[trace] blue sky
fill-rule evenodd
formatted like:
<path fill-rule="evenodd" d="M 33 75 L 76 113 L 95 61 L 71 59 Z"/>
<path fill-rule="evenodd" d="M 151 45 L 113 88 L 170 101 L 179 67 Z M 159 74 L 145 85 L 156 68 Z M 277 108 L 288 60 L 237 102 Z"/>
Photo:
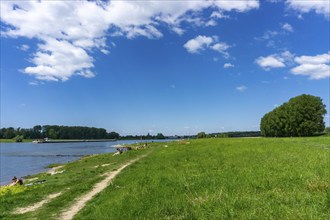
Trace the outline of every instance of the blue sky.
<path fill-rule="evenodd" d="M 213 132 L 244 130 L 258 130 L 261 117 L 267 112 L 291 98 L 304 93 L 321 97 L 329 110 L 329 80 L 330 75 L 329 20 L 330 6 L 328 1 L 300 1 L 294 0 L 264 1 L 251 0 L 247 1 L 164 1 L 65 2 L 61 1 L 21 2 L 1 1 L 1 127 L 31 127 L 38 124 L 76 125 L 101 127 L 118 132 L 122 135 L 132 134 L 161 133 L 168 135 L 195 134 L 200 131 Z M 329 114 L 324 118 L 329 127 Z"/>

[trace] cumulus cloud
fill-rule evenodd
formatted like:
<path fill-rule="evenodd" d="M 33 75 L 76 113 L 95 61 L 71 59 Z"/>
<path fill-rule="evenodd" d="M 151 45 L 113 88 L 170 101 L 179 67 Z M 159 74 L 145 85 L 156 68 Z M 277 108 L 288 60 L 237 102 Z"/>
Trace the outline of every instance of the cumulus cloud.
<path fill-rule="evenodd" d="M 222 54 L 226 58 L 230 57 L 229 56 L 229 52 L 228 54 L 227 50 L 230 46 L 227 44 L 223 42 L 219 42 L 218 37 L 214 36 L 211 37 L 200 35 L 195 38 L 189 40 L 183 45 L 189 53 L 198 53 L 204 50 L 209 49 L 216 51 Z"/>
<path fill-rule="evenodd" d="M 243 91 L 247 90 L 247 87 L 243 85 L 239 86 L 237 86 L 236 89 L 237 90 L 240 92 L 244 92 Z"/>
<path fill-rule="evenodd" d="M 227 51 L 228 47 L 229 48 L 231 47 L 226 43 L 222 42 L 218 42 L 211 46 L 211 50 L 212 49 L 222 54 L 224 54 L 222 55 L 226 58 L 229 58 L 230 55 L 229 54 Z"/>
<path fill-rule="evenodd" d="M 279 54 L 273 54 L 266 57 L 258 57 L 255 61 L 259 66 L 266 70 L 270 70 L 272 68 L 280 68 L 290 66 L 292 67 L 290 72 L 295 75 L 300 75 L 307 76 L 311 79 L 321 79 L 330 77 L 330 52 L 318 55 L 312 56 L 305 56 L 307 55 L 300 56 L 296 56 L 288 51 L 286 51 Z M 284 79 L 288 79 L 286 76 Z"/>
<path fill-rule="evenodd" d="M 215 39 L 213 37 L 209 37 L 200 35 L 195 38 L 188 41 L 184 44 L 184 46 L 190 54 L 191 53 L 197 53 L 201 51 L 202 50 L 204 50 L 209 47 L 210 44 L 214 42 Z"/>
<path fill-rule="evenodd" d="M 293 28 L 290 24 L 286 23 L 282 25 L 282 29 L 289 32 L 293 32 Z"/>
<path fill-rule="evenodd" d="M 45 1 L 6 1 L 1 3 L 2 22 L 6 24 L 3 34 L 6 37 L 24 37 L 37 39 L 41 42 L 37 45 L 37 51 L 33 53 L 30 61 L 33 65 L 25 68 L 22 72 L 34 76 L 36 79 L 50 81 L 65 81 L 74 75 L 80 75 L 86 77 L 92 77 L 96 74 L 90 69 L 93 67 L 92 49 L 98 49 L 104 53 L 108 53 L 105 35 L 108 26 L 105 21 L 106 11 L 93 2 Z"/>
<path fill-rule="evenodd" d="M 203 1 L 171 1 L 165 3 L 161 1 L 40 1 L 1 1 L 1 21 L 4 25 L 2 29 L 2 36 L 15 38 L 20 37 L 33 38 L 39 40 L 38 48 L 31 60 L 32 66 L 27 67 L 22 71 L 35 77 L 40 80 L 64 81 L 75 75 L 87 77 L 93 77 L 95 74 L 92 69 L 94 65 L 93 53 L 97 50 L 105 54 L 110 52 L 107 43 L 108 36 L 123 36 L 130 39 L 140 36 L 151 38 L 161 38 L 163 35 L 159 29 L 159 25 L 166 25 L 175 33 L 182 35 L 185 31 L 182 27 L 182 23 L 206 26 L 216 24 L 216 19 L 222 18 L 220 13 L 214 15 L 210 18 L 203 18 L 200 11 L 207 9 L 222 13 L 228 11 L 244 12 L 259 7 L 259 2 L 255 0 L 235 1 L 226 1 L 207 0 Z M 221 51 L 223 45 L 213 45 L 215 50 Z M 70 50 L 70 51 L 54 47 L 54 44 Z"/>
<path fill-rule="evenodd" d="M 307 13 L 313 11 L 318 14 L 322 14 L 323 15 L 327 18 L 329 19 L 330 15 L 330 5 L 329 0 L 310 0 L 310 1 L 286 0 L 286 3 L 288 7 L 301 13 Z"/>
<path fill-rule="evenodd" d="M 278 68 L 285 67 L 284 60 L 282 58 L 275 55 L 269 55 L 271 56 L 264 57 L 262 56 L 260 57 L 255 61 L 258 65 L 266 70 L 270 70 L 272 68 Z"/>
<path fill-rule="evenodd" d="M 274 54 L 264 57 L 262 56 L 256 59 L 255 61 L 259 66 L 268 71 L 269 70 L 273 68 L 280 68 L 284 67 L 288 64 L 292 63 L 292 62 L 294 56 L 291 52 L 287 51 L 285 51 L 279 54 Z"/>
<path fill-rule="evenodd" d="M 300 64 L 308 63 L 313 64 L 320 64 L 329 63 L 330 61 L 330 52 L 324 54 L 313 56 L 303 56 L 297 57 L 293 60 L 296 60 L 294 61 Z"/>
<path fill-rule="evenodd" d="M 223 67 L 224 68 L 233 68 L 235 66 L 233 64 L 229 63 L 225 63 Z"/>
<path fill-rule="evenodd" d="M 321 79 L 330 77 L 330 50 L 329 52 L 324 54 L 313 56 L 303 56 L 297 57 L 293 60 L 299 65 L 291 69 L 291 73 L 295 75 L 301 75 L 308 76 L 310 80 L 311 79 Z"/>

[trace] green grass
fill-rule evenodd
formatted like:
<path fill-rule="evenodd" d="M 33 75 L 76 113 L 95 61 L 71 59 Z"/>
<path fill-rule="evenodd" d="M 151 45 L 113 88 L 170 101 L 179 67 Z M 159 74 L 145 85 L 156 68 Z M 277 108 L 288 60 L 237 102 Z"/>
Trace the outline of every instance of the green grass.
<path fill-rule="evenodd" d="M 0 143 L 16 143 L 14 139 L 0 139 Z M 31 142 L 34 140 L 30 139 L 23 139 L 22 143 L 23 142 Z"/>
<path fill-rule="evenodd" d="M 197 140 L 185 145 L 180 143 L 170 144 L 168 148 L 163 147 L 156 151 L 146 159 L 126 170 L 115 180 L 113 184 L 100 194 L 77 215 L 75 219 L 218 219 L 329 219 L 330 187 L 329 163 L 330 153 L 329 138 L 249 139 L 239 138 L 241 139 L 219 139 Z"/>
<path fill-rule="evenodd" d="M 68 207 L 74 199 L 90 190 L 94 184 L 104 178 L 101 174 L 119 167 L 122 163 L 150 151 L 149 156 L 135 163 L 123 170 L 110 186 L 100 193 L 79 212 L 75 219 L 330 219 L 330 141 L 329 137 L 315 137 L 310 138 L 233 138 L 192 140 L 188 142 L 158 143 L 151 144 L 151 148 L 139 151 L 134 151 L 115 157 L 108 155 L 99 155 L 68 164 L 64 167 L 66 171 L 61 174 L 51 176 L 46 174 L 40 174 L 39 179 L 47 179 L 45 184 L 27 187 L 22 192 L 1 196 L 0 218 L 7 219 L 24 219 L 28 218 L 45 219 L 54 219 L 60 211 Z M 39 201 L 47 195 L 60 190 L 63 194 L 44 206 L 36 212 L 22 215 L 11 215 L 12 210 Z M 111 164 L 102 168 L 100 164 Z"/>

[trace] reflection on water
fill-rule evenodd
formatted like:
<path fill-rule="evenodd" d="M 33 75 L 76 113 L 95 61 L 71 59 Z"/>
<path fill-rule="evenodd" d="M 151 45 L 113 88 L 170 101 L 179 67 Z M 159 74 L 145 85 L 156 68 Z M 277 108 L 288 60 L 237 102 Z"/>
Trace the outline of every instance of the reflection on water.
<path fill-rule="evenodd" d="M 111 146 L 119 144 L 130 144 L 140 142 L 142 140 L 124 140 L 126 141 L 103 142 L 92 142 L 70 143 L 50 143 L 44 144 L 22 143 L 0 143 L 0 185 L 8 184 L 14 175 L 15 176 L 20 177 L 46 171 L 46 166 L 53 163 L 64 163 L 75 160 L 85 155 L 114 152 L 116 150 Z"/>

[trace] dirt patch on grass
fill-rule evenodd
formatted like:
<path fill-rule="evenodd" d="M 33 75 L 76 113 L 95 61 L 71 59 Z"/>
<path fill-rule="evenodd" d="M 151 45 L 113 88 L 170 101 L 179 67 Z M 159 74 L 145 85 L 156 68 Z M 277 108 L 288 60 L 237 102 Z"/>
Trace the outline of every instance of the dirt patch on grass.
<path fill-rule="evenodd" d="M 45 204 L 49 202 L 53 199 L 61 195 L 62 193 L 60 192 L 58 193 L 51 194 L 48 196 L 43 200 L 30 206 L 16 209 L 14 212 L 14 214 L 23 214 L 29 212 L 35 211 L 40 208 Z"/>
<path fill-rule="evenodd" d="M 96 184 L 92 190 L 84 195 L 77 199 L 76 200 L 74 204 L 68 209 L 64 211 L 61 215 L 59 219 L 66 220 L 71 220 L 86 204 L 89 201 L 96 195 L 106 188 L 119 173 L 128 166 L 147 155 L 146 155 L 139 157 L 128 162 L 117 169 L 105 174 L 106 178 L 100 182 Z"/>
<path fill-rule="evenodd" d="M 46 172 L 52 175 L 56 174 L 56 172 L 60 169 L 64 167 L 64 165 L 60 165 L 62 166 L 57 166 L 52 168 L 48 171 Z"/>

